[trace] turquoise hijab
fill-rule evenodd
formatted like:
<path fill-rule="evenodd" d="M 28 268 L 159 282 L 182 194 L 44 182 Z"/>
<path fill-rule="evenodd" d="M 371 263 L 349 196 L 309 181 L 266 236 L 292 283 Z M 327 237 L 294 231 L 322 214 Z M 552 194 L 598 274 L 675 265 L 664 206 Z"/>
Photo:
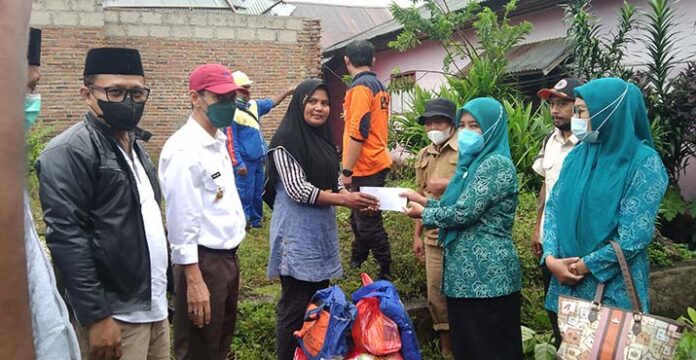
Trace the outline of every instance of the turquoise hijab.
<path fill-rule="evenodd" d="M 586 102 L 589 114 L 593 117 L 591 121 L 592 129 L 599 129 L 598 143 L 580 143 L 566 158 L 560 175 L 553 192 L 558 198 L 555 214 L 558 228 L 557 233 L 561 257 L 584 256 L 596 250 L 618 235 L 618 213 L 621 200 L 636 170 L 647 157 L 654 153 L 652 139 L 642 92 L 636 86 L 617 78 L 604 78 L 592 81 L 575 89 L 575 95 Z M 625 93 L 623 100 L 616 101 Z"/>
<path fill-rule="evenodd" d="M 440 201 L 440 206 L 450 206 L 455 204 L 464 190 L 474 178 L 474 174 L 482 161 L 490 155 L 498 154 L 510 159 L 510 153 L 507 127 L 508 117 L 503 105 L 495 99 L 488 97 L 471 99 L 457 111 L 456 119 L 460 119 L 465 112 L 472 115 L 479 125 L 484 135 L 484 147 L 474 158 L 459 156 L 456 170 Z M 457 228 L 439 229 L 439 242 L 446 245 L 456 239 L 462 229 Z"/>

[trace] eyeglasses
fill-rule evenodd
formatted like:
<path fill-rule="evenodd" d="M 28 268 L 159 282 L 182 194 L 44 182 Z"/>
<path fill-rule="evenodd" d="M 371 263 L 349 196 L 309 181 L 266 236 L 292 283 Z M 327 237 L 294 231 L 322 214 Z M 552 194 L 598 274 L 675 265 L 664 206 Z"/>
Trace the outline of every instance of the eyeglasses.
<path fill-rule="evenodd" d="M 126 89 L 118 87 L 102 87 L 94 85 L 89 88 L 92 89 L 98 89 L 104 92 L 109 102 L 114 102 L 119 103 L 125 101 L 127 95 L 129 95 L 134 102 L 139 103 L 144 103 L 149 99 L 150 89 L 142 87 L 134 88 L 130 89 Z"/>

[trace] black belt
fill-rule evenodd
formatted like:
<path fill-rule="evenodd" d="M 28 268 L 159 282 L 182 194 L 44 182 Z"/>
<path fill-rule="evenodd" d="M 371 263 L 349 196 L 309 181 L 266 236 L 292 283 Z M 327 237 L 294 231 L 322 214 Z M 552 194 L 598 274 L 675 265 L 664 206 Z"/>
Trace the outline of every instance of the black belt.
<path fill-rule="evenodd" d="M 230 249 L 214 249 L 210 248 L 200 245 L 198 245 L 198 250 L 204 252 L 223 255 L 232 255 L 232 256 L 236 255 L 238 247 L 237 247 Z"/>

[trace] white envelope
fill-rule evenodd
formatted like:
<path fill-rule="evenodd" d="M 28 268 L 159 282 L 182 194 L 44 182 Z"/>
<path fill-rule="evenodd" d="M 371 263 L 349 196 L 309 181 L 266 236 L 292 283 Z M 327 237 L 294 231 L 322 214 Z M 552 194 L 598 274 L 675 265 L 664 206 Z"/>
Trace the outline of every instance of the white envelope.
<path fill-rule="evenodd" d="M 385 211 L 397 211 L 401 212 L 407 204 L 407 199 L 399 195 L 408 190 L 404 188 L 388 187 L 360 187 L 360 192 L 376 197 L 380 203 L 379 209 Z"/>

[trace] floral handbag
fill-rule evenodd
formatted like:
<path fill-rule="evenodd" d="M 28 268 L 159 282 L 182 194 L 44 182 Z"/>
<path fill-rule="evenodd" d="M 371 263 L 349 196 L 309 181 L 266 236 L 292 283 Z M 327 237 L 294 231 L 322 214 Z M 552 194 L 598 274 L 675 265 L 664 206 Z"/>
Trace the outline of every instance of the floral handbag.
<path fill-rule="evenodd" d="M 673 358 L 685 326 L 669 319 L 642 313 L 636 290 L 622 250 L 615 241 L 610 241 L 618 258 L 625 285 L 634 308 L 630 311 L 602 305 L 602 301 L 605 288 L 604 284 L 598 285 L 594 301 L 589 301 L 563 295 L 559 296 L 558 321 L 563 340 L 557 354 L 557 359 L 566 360 L 664 360 Z"/>

